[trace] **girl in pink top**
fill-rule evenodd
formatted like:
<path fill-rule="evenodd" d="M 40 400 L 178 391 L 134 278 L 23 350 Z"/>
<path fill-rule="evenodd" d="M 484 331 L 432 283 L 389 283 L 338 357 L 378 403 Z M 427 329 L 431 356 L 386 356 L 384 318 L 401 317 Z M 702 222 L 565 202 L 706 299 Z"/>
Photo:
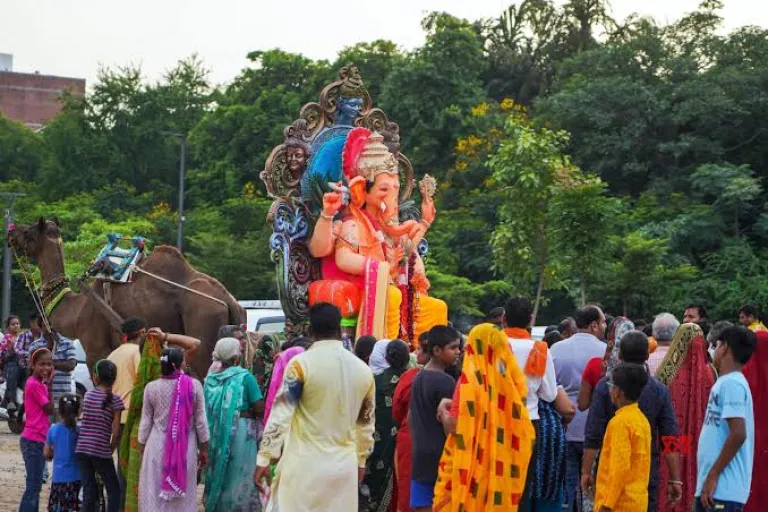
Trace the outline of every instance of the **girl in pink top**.
<path fill-rule="evenodd" d="M 27 381 L 25 387 L 25 397 L 26 423 L 20 439 L 20 445 L 26 472 L 26 487 L 19 508 L 19 512 L 37 512 L 39 508 L 39 497 L 42 486 L 45 463 L 43 449 L 49 427 L 49 415 L 53 414 L 52 388 L 50 384 L 53 375 L 52 354 L 47 348 L 40 348 L 33 352 L 30 358 L 30 367 L 33 375 Z"/>

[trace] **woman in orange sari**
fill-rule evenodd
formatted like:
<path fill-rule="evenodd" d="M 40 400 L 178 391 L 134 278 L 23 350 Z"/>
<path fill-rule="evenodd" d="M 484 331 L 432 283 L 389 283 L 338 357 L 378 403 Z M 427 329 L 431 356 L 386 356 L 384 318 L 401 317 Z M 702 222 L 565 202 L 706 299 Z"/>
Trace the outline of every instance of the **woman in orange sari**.
<path fill-rule="evenodd" d="M 694 494 L 697 476 L 696 457 L 699 436 L 706 412 L 709 395 L 716 378 L 715 369 L 708 363 L 707 350 L 707 343 L 702 330 L 697 324 L 687 323 L 680 326 L 657 372 L 656 378 L 669 389 L 681 437 L 682 452 L 680 461 L 683 499 L 673 508 L 666 507 L 669 476 L 667 464 L 660 464 L 661 483 L 658 502 L 660 511 L 688 512 L 694 508 Z"/>
<path fill-rule="evenodd" d="M 524 399 L 527 395 L 526 379 L 515 358 L 505 334 L 492 324 L 483 324 L 474 328 L 469 335 L 461 375 L 453 401 L 458 403 L 458 417 L 454 430 L 447 439 L 440 463 L 433 504 L 433 512 L 452 512 L 517 511 L 523 493 L 535 434 Z"/>
<path fill-rule="evenodd" d="M 744 512 L 762 512 L 768 510 L 768 486 L 764 485 L 768 477 L 768 331 L 755 331 L 757 339 L 756 349 L 748 363 L 744 366 L 743 372 L 750 386 L 753 401 L 755 436 L 754 459 L 751 492 L 748 500 L 744 508 Z"/>
<path fill-rule="evenodd" d="M 416 361 L 419 366 L 408 370 L 400 377 L 393 396 L 392 414 L 397 426 L 395 457 L 395 481 L 397 501 L 392 508 L 397 512 L 411 512 L 410 501 L 410 493 L 412 462 L 412 441 L 409 426 L 409 414 L 412 383 L 422 366 L 428 362 L 429 354 L 427 349 L 428 333 L 423 333 L 419 338 L 419 346 L 416 352 Z"/>

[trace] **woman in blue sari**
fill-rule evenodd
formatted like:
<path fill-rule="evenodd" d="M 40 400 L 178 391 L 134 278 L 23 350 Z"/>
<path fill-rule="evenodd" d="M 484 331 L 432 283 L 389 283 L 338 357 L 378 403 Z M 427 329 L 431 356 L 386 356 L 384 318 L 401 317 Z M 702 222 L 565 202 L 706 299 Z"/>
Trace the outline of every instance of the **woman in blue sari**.
<path fill-rule="evenodd" d="M 255 378 L 248 370 L 240 367 L 240 342 L 233 338 L 223 338 L 217 342 L 214 352 L 214 359 L 222 363 L 221 371 L 209 374 L 206 379 L 204 389 L 207 416 L 210 430 L 210 459 L 205 478 L 204 504 L 206 512 L 261 512 L 261 503 L 257 489 L 253 482 L 260 429 L 259 422 L 264 410 L 263 397 Z"/>

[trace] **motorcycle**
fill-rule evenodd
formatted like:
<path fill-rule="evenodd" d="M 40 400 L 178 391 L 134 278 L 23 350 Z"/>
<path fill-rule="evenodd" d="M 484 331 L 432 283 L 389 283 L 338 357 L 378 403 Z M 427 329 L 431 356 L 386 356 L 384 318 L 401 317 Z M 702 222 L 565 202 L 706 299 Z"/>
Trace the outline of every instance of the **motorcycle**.
<path fill-rule="evenodd" d="M 16 393 L 16 400 L 17 408 L 14 410 L 10 410 L 0 407 L 0 420 L 6 420 L 12 433 L 19 434 L 23 431 L 25 420 L 23 388 L 19 387 Z M 0 397 L 5 396 L 6 386 L 6 382 L 2 382 L 0 385 Z"/>

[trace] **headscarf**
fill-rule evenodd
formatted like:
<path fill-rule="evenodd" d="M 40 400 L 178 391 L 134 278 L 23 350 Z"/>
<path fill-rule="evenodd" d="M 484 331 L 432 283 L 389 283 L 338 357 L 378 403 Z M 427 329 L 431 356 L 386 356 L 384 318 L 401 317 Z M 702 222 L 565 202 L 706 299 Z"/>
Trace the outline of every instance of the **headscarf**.
<path fill-rule="evenodd" d="M 510 511 L 516 510 L 524 489 L 535 434 L 524 399 L 527 395 L 526 377 L 519 367 L 504 333 L 492 324 L 481 324 L 470 332 L 459 383 L 459 411 L 456 432 L 448 437 L 440 463 L 434 499 L 435 511 L 483 511 L 493 507 Z"/>
<path fill-rule="evenodd" d="M 125 512 L 138 512 L 138 488 L 142 457 L 138 447 L 138 430 L 142 414 L 144 393 L 147 384 L 160 377 L 160 357 L 163 347 L 163 343 L 157 335 L 150 333 L 145 338 L 138 368 L 136 381 L 132 391 L 128 414 L 122 437 L 120 441 L 119 458 L 120 468 L 126 479 L 125 500 Z"/>
<path fill-rule="evenodd" d="M 267 395 L 275 360 L 280 351 L 280 347 L 283 341 L 281 335 L 275 333 L 262 336 L 255 348 L 253 352 L 252 361 L 253 373 L 263 396 Z M 254 333 L 248 333 L 248 339 L 252 343 L 251 335 Z"/>
<path fill-rule="evenodd" d="M 216 510 L 216 505 L 221 496 L 225 477 L 230 460 L 231 438 L 234 423 L 239 416 L 239 410 L 242 404 L 242 398 L 244 390 L 244 379 L 249 374 L 248 370 L 238 366 L 231 366 L 217 373 L 209 373 L 205 380 L 204 391 L 206 406 L 206 413 L 210 431 L 210 459 L 205 478 L 206 485 L 205 492 L 206 510 Z M 226 341 L 219 355 L 224 357 L 231 352 L 223 350 L 230 345 L 229 340 L 238 341 L 233 338 L 224 338 L 217 343 L 217 350 L 221 341 Z"/>
<path fill-rule="evenodd" d="M 369 365 L 375 376 L 385 371 L 390 366 L 386 359 L 386 353 L 387 347 L 392 340 L 384 339 L 378 341 L 374 346 L 373 350 L 369 359 Z"/>
<path fill-rule="evenodd" d="M 194 386 L 191 378 L 178 370 L 169 376 L 162 375 L 163 379 L 176 380 L 171 400 L 171 409 L 166 430 L 162 469 L 162 477 L 160 497 L 168 501 L 185 497 L 187 492 L 187 456 L 189 437 L 189 432 L 194 406 Z M 164 354 L 161 358 L 168 357 Z"/>
<path fill-rule="evenodd" d="M 762 485 L 768 477 L 768 331 L 755 331 L 757 339 L 756 348 L 750 360 L 743 368 L 743 372 L 749 384 L 753 400 L 755 437 L 754 450 L 754 462 L 752 476 L 753 483 L 750 495 L 744 508 L 744 512 L 760 512 L 768 510 L 768 486 Z"/>
<path fill-rule="evenodd" d="M 620 362 L 619 357 L 621 341 L 626 334 L 635 329 L 633 322 L 624 317 L 620 316 L 615 318 L 607 337 L 607 345 L 602 367 L 602 376 L 610 375 L 612 371 Z"/>
<path fill-rule="evenodd" d="M 273 403 L 282 384 L 285 370 L 292 359 L 306 350 L 302 347 L 296 346 L 283 351 L 278 358 L 274 366 L 265 405 L 263 422 L 266 426 Z"/>
<path fill-rule="evenodd" d="M 657 372 L 656 376 L 669 390 L 679 429 L 679 435 L 694 449 L 698 445 L 699 437 L 705 415 L 710 392 L 715 380 L 715 371 L 708 363 L 707 352 L 707 344 L 701 327 L 693 323 L 682 324 L 673 339 Z M 697 474 L 696 456 L 681 457 L 681 479 L 683 483 L 683 489 L 695 489 Z M 672 510 L 676 512 L 687 512 L 694 508 L 693 493 L 688 492 L 683 495 L 683 501 Z M 660 465 L 661 480 L 659 490 L 659 499 L 666 499 L 666 491 L 669 478 L 669 473 L 665 464 Z"/>

